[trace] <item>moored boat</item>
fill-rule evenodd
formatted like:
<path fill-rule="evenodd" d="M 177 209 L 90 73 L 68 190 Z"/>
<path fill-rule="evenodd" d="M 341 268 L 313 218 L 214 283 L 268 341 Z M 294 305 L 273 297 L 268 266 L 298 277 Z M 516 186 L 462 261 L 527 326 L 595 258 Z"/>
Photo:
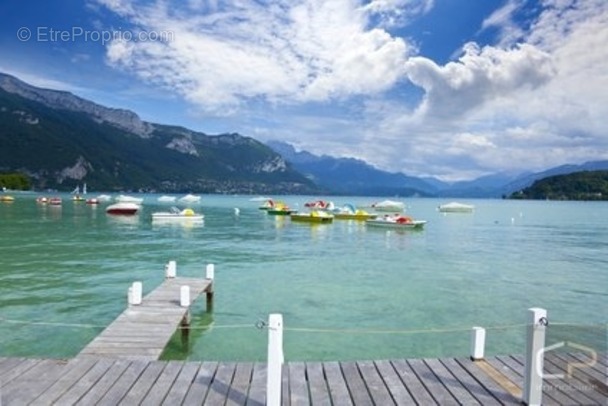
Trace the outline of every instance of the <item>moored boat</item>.
<path fill-rule="evenodd" d="M 376 218 L 378 214 L 368 213 L 367 211 L 360 209 L 355 209 L 353 205 L 349 204 L 345 204 L 344 206 L 337 210 L 333 212 L 335 219 L 364 221 L 364 220 Z"/>
<path fill-rule="evenodd" d="M 0 197 L 0 201 L 2 202 L 9 203 L 14 201 L 15 200 L 13 196 L 7 195 L 1 195 Z"/>
<path fill-rule="evenodd" d="M 36 198 L 36 202 L 39 204 L 46 204 L 50 201 L 49 200 L 48 198 L 44 196 L 41 196 Z"/>
<path fill-rule="evenodd" d="M 290 214 L 291 221 L 297 222 L 320 223 L 332 223 L 335 216 L 325 211 L 318 210 L 314 210 L 307 213 L 294 213 Z"/>
<path fill-rule="evenodd" d="M 88 198 L 90 199 L 86 199 L 85 203 L 89 205 L 98 205 L 100 203 L 99 199 L 95 198 Z"/>
<path fill-rule="evenodd" d="M 59 197 L 51 197 L 48 201 L 49 204 L 53 206 L 61 206 L 62 204 L 62 199 Z"/>
<path fill-rule="evenodd" d="M 266 209 L 267 214 L 272 215 L 289 215 L 296 212 L 298 210 L 294 210 L 289 207 L 289 206 L 282 202 L 274 202 L 272 207 Z"/>
<path fill-rule="evenodd" d="M 161 196 L 157 199 L 159 203 L 160 202 L 165 203 L 175 202 L 176 198 L 175 196 L 170 196 L 165 195 Z"/>
<path fill-rule="evenodd" d="M 389 200 L 386 200 L 378 202 L 372 204 L 370 207 L 377 211 L 388 212 L 399 212 L 404 211 L 405 207 L 405 203 L 401 202 Z"/>
<path fill-rule="evenodd" d="M 195 203 L 199 203 L 202 197 L 190 194 L 188 194 L 177 200 L 181 203 L 188 203 L 190 204 Z"/>
<path fill-rule="evenodd" d="M 408 216 L 398 215 L 386 215 L 379 218 L 366 220 L 366 225 L 377 227 L 381 227 L 399 229 L 421 229 L 428 222 L 424 220 L 415 220 Z"/>
<path fill-rule="evenodd" d="M 116 202 L 123 203 L 128 203 L 141 204 L 144 200 L 145 199 L 127 195 L 120 195 L 115 198 Z"/>
<path fill-rule="evenodd" d="M 153 221 L 181 221 L 185 220 L 190 221 L 202 221 L 205 215 L 196 213 L 192 209 L 188 208 L 180 210 L 176 207 L 171 207 L 170 211 L 164 212 L 158 212 L 152 213 L 152 217 Z"/>
<path fill-rule="evenodd" d="M 318 200 L 317 201 L 313 201 L 307 202 L 303 205 L 306 207 L 313 210 L 334 210 L 335 207 L 333 202 L 330 201 Z"/>
<path fill-rule="evenodd" d="M 438 206 L 438 211 L 446 213 L 469 213 L 473 212 L 475 206 L 467 204 L 456 202 L 449 202 L 451 203 L 443 204 Z"/>
<path fill-rule="evenodd" d="M 136 214 L 139 210 L 141 206 L 135 203 L 129 202 L 121 202 L 110 205 L 106 209 L 106 213 L 113 215 L 132 215 Z"/>

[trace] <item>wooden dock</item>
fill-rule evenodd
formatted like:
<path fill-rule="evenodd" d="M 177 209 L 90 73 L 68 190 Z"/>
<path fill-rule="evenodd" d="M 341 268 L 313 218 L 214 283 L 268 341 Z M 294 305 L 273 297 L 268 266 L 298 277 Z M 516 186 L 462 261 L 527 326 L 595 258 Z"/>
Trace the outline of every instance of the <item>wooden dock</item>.
<path fill-rule="evenodd" d="M 140 304 L 130 306 L 98 336 L 79 353 L 78 358 L 86 357 L 137 360 L 157 360 L 176 330 L 188 317 L 188 306 L 181 306 L 180 297 L 181 289 L 184 285 L 189 287 L 189 301 L 194 301 L 201 293 L 206 292 L 208 296 L 208 306 L 213 287 L 212 279 L 173 277 L 166 279 L 160 286 L 144 297 Z"/>
<path fill-rule="evenodd" d="M 24 405 L 137 405 L 264 405 L 266 393 L 266 363 L 151 361 L 116 359 L 76 358 L 68 361 L 43 359 L 0 358 L 0 402 L 1 406 Z M 497 356 L 484 360 L 492 369 L 466 358 L 460 358 L 342 362 L 289 362 L 284 365 L 282 376 L 282 405 L 294 406 L 307 405 L 520 405 L 521 401 L 517 391 L 521 392 L 524 367 L 520 356 Z M 595 366 L 577 370 L 570 380 L 549 382 L 544 388 L 543 405 L 604 405 L 608 403 L 607 366 L 605 353 Z M 546 369 L 551 372 L 561 371 L 566 374 L 567 365 L 582 360 L 571 354 L 553 354 L 546 359 Z"/>

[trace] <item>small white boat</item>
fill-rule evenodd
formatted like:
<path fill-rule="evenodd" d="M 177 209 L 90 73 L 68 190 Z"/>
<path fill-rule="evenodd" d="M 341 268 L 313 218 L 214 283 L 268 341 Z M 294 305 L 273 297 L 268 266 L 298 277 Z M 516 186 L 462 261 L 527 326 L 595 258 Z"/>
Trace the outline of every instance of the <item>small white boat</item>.
<path fill-rule="evenodd" d="M 402 212 L 405 208 L 405 203 L 401 202 L 389 200 L 386 200 L 378 202 L 372 204 L 370 207 L 377 211 L 388 212 Z"/>
<path fill-rule="evenodd" d="M 106 213 L 113 215 L 133 215 L 137 213 L 141 207 L 141 206 L 135 203 L 129 202 L 121 202 L 110 205 L 106 209 Z"/>
<path fill-rule="evenodd" d="M 427 221 L 423 220 L 415 220 L 410 217 L 401 215 L 386 215 L 379 218 L 366 220 L 366 225 L 378 227 L 381 227 L 397 229 L 421 229 L 425 225 Z"/>
<path fill-rule="evenodd" d="M 107 202 L 111 200 L 112 199 L 110 195 L 102 194 L 98 196 L 97 197 L 96 199 L 100 202 Z"/>
<path fill-rule="evenodd" d="M 196 213 L 192 209 L 188 208 L 180 210 L 176 207 L 172 207 L 169 212 L 158 212 L 152 213 L 152 217 L 153 221 L 165 221 L 167 220 L 172 221 L 177 220 L 198 221 L 202 221 L 205 215 Z"/>
<path fill-rule="evenodd" d="M 200 202 L 201 198 L 202 197 L 190 194 L 188 194 L 177 200 L 181 203 L 196 203 Z"/>
<path fill-rule="evenodd" d="M 140 204 L 142 203 L 144 199 L 143 198 L 139 198 L 127 195 L 120 195 L 115 198 L 116 202 L 125 203 L 131 203 Z"/>
<path fill-rule="evenodd" d="M 451 203 L 443 204 L 438 206 L 438 211 L 446 213 L 469 213 L 473 212 L 475 206 L 461 203 L 457 202 L 449 202 Z"/>
<path fill-rule="evenodd" d="M 158 202 L 166 203 L 170 203 L 175 202 L 176 198 L 175 196 L 170 196 L 164 195 L 157 198 Z"/>

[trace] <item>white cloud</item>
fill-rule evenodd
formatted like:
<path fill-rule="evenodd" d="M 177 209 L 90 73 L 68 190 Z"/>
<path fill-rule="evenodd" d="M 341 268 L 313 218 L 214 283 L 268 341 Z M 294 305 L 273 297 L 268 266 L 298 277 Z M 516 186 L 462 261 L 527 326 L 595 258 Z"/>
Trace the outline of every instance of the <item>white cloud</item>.
<path fill-rule="evenodd" d="M 390 88 L 403 76 L 402 67 L 410 50 L 404 40 L 393 37 L 381 28 L 368 28 L 369 15 L 356 1 L 348 0 L 333 1 L 311 0 L 300 2 L 284 0 L 262 6 L 254 2 L 244 2 L 231 5 L 191 1 L 189 10 L 170 7 L 160 1 L 151 6 L 137 5 L 126 0 L 103 0 L 103 4 L 129 20 L 143 30 L 153 31 L 172 30 L 174 40 L 166 42 L 128 42 L 114 41 L 107 48 L 108 63 L 132 72 L 145 80 L 154 82 L 180 93 L 187 99 L 209 111 L 222 111 L 259 98 L 274 103 L 293 103 L 334 100 L 361 94 L 374 94 Z M 187 13 L 192 8 L 207 7 L 207 13 Z"/>
<path fill-rule="evenodd" d="M 524 88 L 536 88 L 546 82 L 553 74 L 550 56 L 536 48 L 527 44 L 523 44 L 511 49 L 502 49 L 488 46 L 480 49 L 474 42 L 464 46 L 464 55 L 457 61 L 440 66 L 428 58 L 420 57 L 410 58 L 406 65 L 406 72 L 411 82 L 425 89 L 425 96 L 418 113 L 432 117 L 458 117 L 470 110 L 492 99 L 508 97 Z"/>
<path fill-rule="evenodd" d="M 112 43 L 107 52 L 108 63 L 137 75 L 144 80 L 175 92 L 211 114 L 240 113 L 231 117 L 240 132 L 265 138 L 283 138 L 311 151 L 361 158 L 382 168 L 418 176 L 432 175 L 452 180 L 511 170 L 538 170 L 565 163 L 608 158 L 608 69 L 608 3 L 604 0 L 547 0 L 540 3 L 533 20 L 521 20 L 521 14 L 531 2 L 512 0 L 486 18 L 479 29 L 499 28 L 501 36 L 495 45 L 466 44 L 459 59 L 441 65 L 424 55 L 414 56 L 409 44 L 385 29 L 400 18 L 403 6 L 411 16 L 428 12 L 433 1 L 373 0 L 363 5 L 360 1 L 282 0 L 262 5 L 256 2 L 225 3 L 214 1 L 190 0 L 181 6 L 158 2 L 148 6 L 128 0 L 98 0 L 143 30 L 173 30 L 176 40 L 168 43 L 140 42 Z M 402 99 L 404 79 L 420 89 L 420 103 L 413 107 L 410 92 Z M 252 117 L 261 112 L 264 117 L 281 116 L 265 126 Z M 303 114 L 310 106 L 327 109 L 327 114 Z M 331 114 L 339 105 L 340 113 Z"/>

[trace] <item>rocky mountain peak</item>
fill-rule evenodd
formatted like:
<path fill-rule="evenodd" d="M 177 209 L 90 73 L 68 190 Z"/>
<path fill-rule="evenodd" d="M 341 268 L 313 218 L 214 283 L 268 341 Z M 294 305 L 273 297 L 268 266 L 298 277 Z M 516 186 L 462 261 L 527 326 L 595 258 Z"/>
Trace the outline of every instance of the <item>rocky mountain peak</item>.
<path fill-rule="evenodd" d="M 91 116 L 96 122 L 109 124 L 144 138 L 150 137 L 154 127 L 150 124 L 141 120 L 138 115 L 131 111 L 123 109 L 110 108 L 102 106 L 74 95 L 74 94 L 64 91 L 51 90 L 34 87 L 12 76 L 0 73 L 0 88 L 7 92 L 16 94 L 27 99 L 35 101 L 54 109 L 63 109 L 78 112 L 82 112 Z"/>

